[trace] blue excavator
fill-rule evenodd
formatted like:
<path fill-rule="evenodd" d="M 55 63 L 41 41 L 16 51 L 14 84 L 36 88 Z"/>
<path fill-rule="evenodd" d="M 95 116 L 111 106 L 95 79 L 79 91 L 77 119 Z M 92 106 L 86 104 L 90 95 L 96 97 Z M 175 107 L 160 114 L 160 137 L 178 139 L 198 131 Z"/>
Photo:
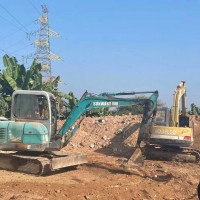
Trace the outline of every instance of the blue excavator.
<path fill-rule="evenodd" d="M 87 155 L 82 153 L 72 154 L 62 153 L 61 149 L 67 145 L 78 128 L 81 116 L 91 109 L 99 108 L 114 107 L 138 105 L 143 106 L 143 116 L 138 137 L 135 151 L 131 157 L 127 162 L 127 166 L 131 166 L 131 163 L 138 161 L 141 155 L 140 144 L 144 137 L 145 128 L 150 125 L 156 114 L 158 94 L 158 91 L 144 92 L 130 92 L 108 93 L 102 93 L 98 95 L 95 95 L 85 92 L 67 118 L 66 121 L 59 131 L 57 129 L 57 117 L 56 100 L 53 94 L 43 91 L 17 90 L 12 94 L 11 116 L 11 120 L 5 121 L 0 121 L 0 168 L 8 170 L 16 171 L 38 175 L 43 175 L 55 170 L 66 167 L 79 165 L 87 162 Z M 151 94 L 149 97 L 137 98 L 133 95 L 145 95 L 149 93 Z"/>

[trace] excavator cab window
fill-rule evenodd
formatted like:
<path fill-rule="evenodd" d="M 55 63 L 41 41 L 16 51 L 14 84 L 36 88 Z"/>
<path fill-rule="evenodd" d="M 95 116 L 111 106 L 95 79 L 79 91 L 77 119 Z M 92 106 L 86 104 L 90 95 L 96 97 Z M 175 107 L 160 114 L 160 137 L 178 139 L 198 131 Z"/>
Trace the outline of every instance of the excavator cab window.
<path fill-rule="evenodd" d="M 39 96 L 38 97 L 39 112 L 39 116 L 37 116 L 41 119 L 42 119 L 46 120 L 49 119 L 49 115 L 48 102 L 46 98 L 47 97 Z"/>
<path fill-rule="evenodd" d="M 158 108 L 157 111 L 156 116 L 154 120 L 154 123 L 157 125 L 165 126 L 169 126 L 170 110 L 169 108 L 165 107 L 160 107 L 162 108 Z"/>
<path fill-rule="evenodd" d="M 45 96 L 41 95 L 36 95 L 32 94 L 28 95 L 24 94 L 17 94 L 14 99 L 13 114 L 15 118 L 22 119 L 43 119 L 45 120 L 49 118 L 48 102 Z"/>

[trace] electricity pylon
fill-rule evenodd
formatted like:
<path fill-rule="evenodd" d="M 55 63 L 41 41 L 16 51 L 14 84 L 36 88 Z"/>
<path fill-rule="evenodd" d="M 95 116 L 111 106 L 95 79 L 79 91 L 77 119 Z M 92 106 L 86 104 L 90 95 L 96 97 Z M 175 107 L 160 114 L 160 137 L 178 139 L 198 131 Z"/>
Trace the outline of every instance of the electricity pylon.
<path fill-rule="evenodd" d="M 50 43 L 50 37 L 52 36 L 57 37 L 61 36 L 58 33 L 50 29 L 48 19 L 48 10 L 46 6 L 44 5 L 42 5 L 42 15 L 39 19 L 40 25 L 39 33 L 38 34 L 38 40 L 35 41 L 35 43 L 37 47 L 35 55 L 36 58 L 38 63 L 41 63 L 42 67 L 42 73 L 44 78 L 51 81 L 52 74 L 51 73 L 51 61 L 54 60 L 62 60 L 60 57 L 51 52 Z"/>

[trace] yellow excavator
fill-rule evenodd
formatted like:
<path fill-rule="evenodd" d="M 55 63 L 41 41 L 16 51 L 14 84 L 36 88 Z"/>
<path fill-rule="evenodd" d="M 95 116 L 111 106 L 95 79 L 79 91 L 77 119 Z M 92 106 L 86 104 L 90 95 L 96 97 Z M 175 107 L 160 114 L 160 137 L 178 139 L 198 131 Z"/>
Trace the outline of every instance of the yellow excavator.
<path fill-rule="evenodd" d="M 181 161 L 192 162 L 199 160 L 199 152 L 190 148 L 193 143 L 193 131 L 192 127 L 189 127 L 189 117 L 186 112 L 186 90 L 185 81 L 181 81 L 181 82 L 176 88 L 173 95 L 173 104 L 171 109 L 164 107 L 157 109 L 157 114 L 153 124 L 148 130 L 149 138 L 146 146 L 145 147 L 145 155 L 147 159 L 171 160 Z M 180 109 L 182 103 L 182 109 L 180 112 Z"/>

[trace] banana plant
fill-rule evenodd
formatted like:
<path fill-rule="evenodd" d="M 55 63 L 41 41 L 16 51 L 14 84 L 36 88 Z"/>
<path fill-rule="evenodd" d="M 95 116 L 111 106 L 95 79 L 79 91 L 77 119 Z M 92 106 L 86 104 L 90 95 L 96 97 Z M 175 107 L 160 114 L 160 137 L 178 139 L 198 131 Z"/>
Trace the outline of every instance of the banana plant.
<path fill-rule="evenodd" d="M 8 104 L 9 108 L 11 104 L 11 97 L 13 92 L 18 89 L 27 90 L 41 90 L 42 86 L 41 64 L 38 64 L 34 58 L 34 60 L 30 68 L 31 69 L 27 69 L 22 65 L 18 64 L 18 63 L 15 57 L 9 57 L 8 55 L 4 55 L 3 58 L 3 63 L 5 68 L 0 74 L 0 92 L 2 96 Z"/>
<path fill-rule="evenodd" d="M 6 96 L 10 97 L 14 91 L 18 89 L 27 90 L 38 90 L 42 88 L 42 81 L 41 68 L 41 64 L 39 64 L 34 60 L 30 68 L 31 69 L 26 70 L 26 68 L 22 65 L 18 64 L 18 63 L 15 57 L 9 57 L 8 55 L 4 55 L 3 57 L 3 61 L 5 68 L 1 74 L 0 72 L 0 87 L 1 85 L 3 90 L 2 93 L 5 97 Z"/>
<path fill-rule="evenodd" d="M 78 99 L 74 96 L 73 92 L 69 92 L 69 93 L 64 95 L 64 98 L 69 102 L 67 103 L 66 104 L 66 109 L 67 113 L 66 114 L 68 115 L 77 103 L 78 101 Z"/>
<path fill-rule="evenodd" d="M 57 78 L 53 77 L 52 76 L 49 80 L 45 80 L 42 85 L 42 90 L 47 91 L 52 93 L 56 96 L 60 95 L 59 94 L 58 89 L 58 85 L 60 81 L 60 76 L 56 77 Z"/>

